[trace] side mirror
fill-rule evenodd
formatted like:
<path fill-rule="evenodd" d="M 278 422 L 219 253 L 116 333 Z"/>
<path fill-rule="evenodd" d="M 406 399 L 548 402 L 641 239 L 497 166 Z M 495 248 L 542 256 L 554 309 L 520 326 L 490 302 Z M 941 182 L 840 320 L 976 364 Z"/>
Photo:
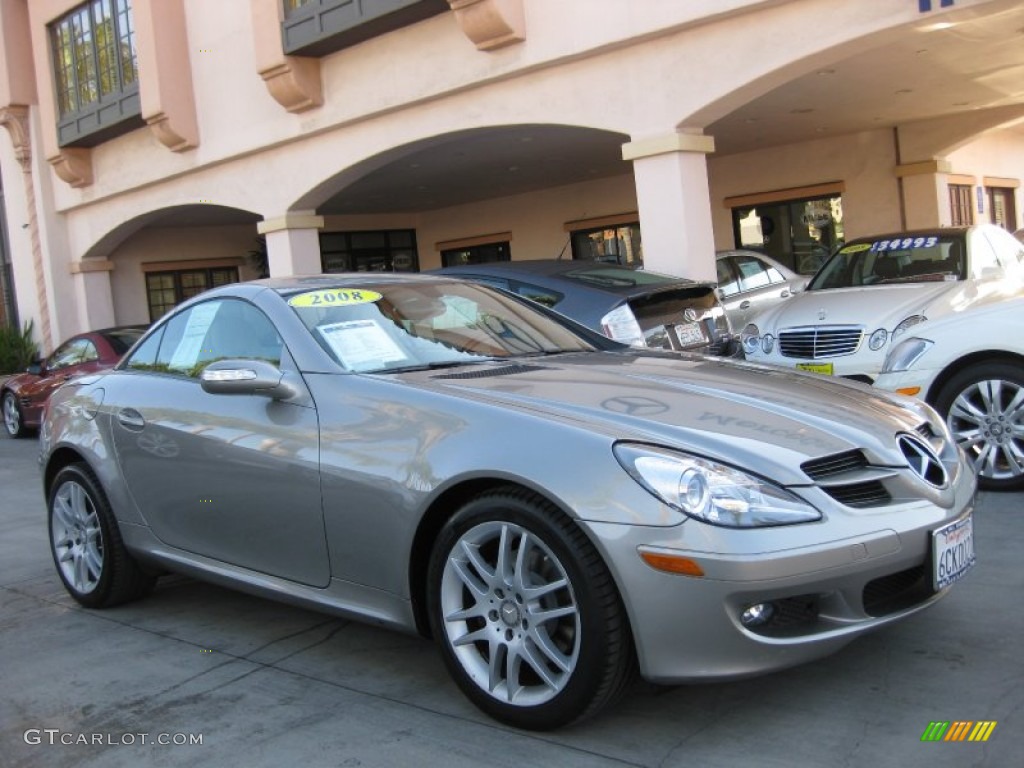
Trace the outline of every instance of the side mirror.
<path fill-rule="evenodd" d="M 242 359 L 228 359 L 214 362 L 207 366 L 200 374 L 200 380 L 203 390 L 212 394 L 243 395 L 258 395 L 277 400 L 287 400 L 299 394 L 299 389 L 289 381 L 287 375 L 274 365 L 266 361 Z"/>
<path fill-rule="evenodd" d="M 43 370 L 41 361 L 33 361 L 25 370 L 26 373 L 34 375 L 41 375 Z"/>
<path fill-rule="evenodd" d="M 720 301 L 724 301 L 726 297 L 725 296 L 724 290 L 720 288 L 717 288 L 715 292 L 717 296 Z"/>

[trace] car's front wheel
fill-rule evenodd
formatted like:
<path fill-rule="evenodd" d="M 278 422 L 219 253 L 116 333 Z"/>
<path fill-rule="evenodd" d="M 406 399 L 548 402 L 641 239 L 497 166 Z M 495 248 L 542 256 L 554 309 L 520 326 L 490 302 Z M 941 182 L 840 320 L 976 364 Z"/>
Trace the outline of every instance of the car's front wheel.
<path fill-rule="evenodd" d="M 484 712 L 513 726 L 534 729 L 550 729 L 593 715 L 620 695 L 634 676 L 635 657 L 627 618 L 616 587 L 601 558 L 578 526 L 545 500 L 529 492 L 511 488 L 484 494 L 466 504 L 450 519 L 439 536 L 429 568 L 429 611 L 432 631 L 440 645 L 445 662 L 462 691 Z"/>
<path fill-rule="evenodd" d="M 25 436 L 28 431 L 24 425 L 22 413 L 15 393 L 10 391 L 5 391 L 0 402 L 0 409 L 2 409 L 4 427 L 8 435 L 13 438 L 19 438 Z"/>
<path fill-rule="evenodd" d="M 83 464 L 72 464 L 60 470 L 51 485 L 48 497 L 51 551 L 59 575 L 66 589 L 76 601 L 89 608 L 111 607 L 140 597 L 149 591 L 156 579 L 144 572 L 124 547 L 116 521 L 106 497 L 90 470 Z"/>
<path fill-rule="evenodd" d="M 946 420 L 955 439 L 965 450 L 975 466 L 981 487 L 996 490 L 1013 490 L 1024 488 L 1024 367 L 1006 362 L 990 362 L 966 368 L 946 382 L 935 397 L 935 407 Z"/>

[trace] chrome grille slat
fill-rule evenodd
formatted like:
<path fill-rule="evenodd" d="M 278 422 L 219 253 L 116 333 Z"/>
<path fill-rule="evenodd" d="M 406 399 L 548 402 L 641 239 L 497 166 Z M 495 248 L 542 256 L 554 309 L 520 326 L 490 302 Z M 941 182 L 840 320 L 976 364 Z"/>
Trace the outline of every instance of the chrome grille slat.
<path fill-rule="evenodd" d="M 815 326 L 780 330 L 779 335 L 779 349 L 781 354 L 786 357 L 805 359 L 815 359 L 850 355 L 856 352 L 863 337 L 863 329 L 858 326 Z"/>

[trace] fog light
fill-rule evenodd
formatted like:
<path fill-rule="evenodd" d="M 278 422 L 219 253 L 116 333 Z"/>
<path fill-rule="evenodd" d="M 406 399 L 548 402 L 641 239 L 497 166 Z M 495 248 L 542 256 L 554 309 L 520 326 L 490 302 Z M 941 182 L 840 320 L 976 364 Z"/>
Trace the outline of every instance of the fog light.
<path fill-rule="evenodd" d="M 761 626 L 768 623 L 774 615 L 775 609 L 772 603 L 759 603 L 750 606 L 743 611 L 741 615 L 741 623 L 746 627 L 754 627 Z"/>

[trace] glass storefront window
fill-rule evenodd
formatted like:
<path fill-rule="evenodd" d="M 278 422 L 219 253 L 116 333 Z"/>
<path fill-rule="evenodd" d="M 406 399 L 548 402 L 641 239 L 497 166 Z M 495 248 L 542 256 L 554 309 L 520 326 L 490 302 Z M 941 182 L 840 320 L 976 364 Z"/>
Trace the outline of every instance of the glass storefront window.
<path fill-rule="evenodd" d="M 351 272 L 415 272 L 419 270 L 415 234 L 414 230 L 382 230 L 378 231 L 362 231 L 321 233 L 320 238 L 322 269 L 328 273 Z"/>
<path fill-rule="evenodd" d="M 442 266 L 446 267 L 509 261 L 510 257 L 510 244 L 506 242 L 499 242 L 441 251 Z"/>
<path fill-rule="evenodd" d="M 760 251 L 802 274 L 813 274 L 829 255 L 844 239 L 841 195 L 775 202 L 732 209 L 736 247 Z"/>
<path fill-rule="evenodd" d="M 616 226 L 579 230 L 571 232 L 572 258 L 582 260 L 591 260 L 638 268 L 643 266 L 642 246 L 639 222 Z"/>

